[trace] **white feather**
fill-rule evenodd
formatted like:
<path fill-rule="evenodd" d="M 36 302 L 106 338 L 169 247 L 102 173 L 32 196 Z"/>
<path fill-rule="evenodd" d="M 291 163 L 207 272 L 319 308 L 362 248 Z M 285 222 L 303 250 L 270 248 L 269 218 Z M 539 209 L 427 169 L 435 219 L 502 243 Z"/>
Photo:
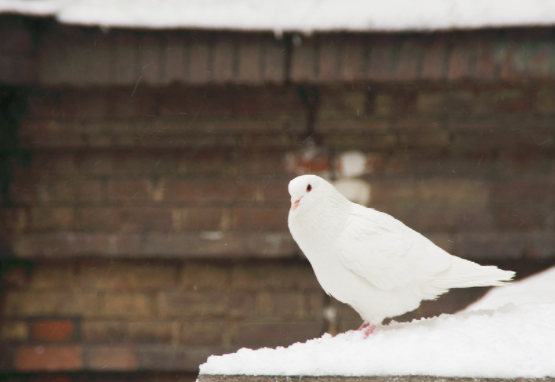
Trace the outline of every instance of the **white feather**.
<path fill-rule="evenodd" d="M 323 179 L 313 175 L 304 175 L 290 181 L 289 190 L 293 201 L 299 200 L 298 207 L 290 211 L 288 222 L 293 237 L 309 260 L 321 285 L 326 292 L 339 300 L 352 306 L 366 322 L 379 323 L 385 318 L 397 316 L 417 308 L 422 300 L 434 299 L 451 289 L 478 286 L 500 285 L 514 277 L 514 272 L 501 270 L 492 266 L 484 266 L 450 255 L 423 236 L 389 215 L 352 203 L 344 197 L 330 184 Z"/>

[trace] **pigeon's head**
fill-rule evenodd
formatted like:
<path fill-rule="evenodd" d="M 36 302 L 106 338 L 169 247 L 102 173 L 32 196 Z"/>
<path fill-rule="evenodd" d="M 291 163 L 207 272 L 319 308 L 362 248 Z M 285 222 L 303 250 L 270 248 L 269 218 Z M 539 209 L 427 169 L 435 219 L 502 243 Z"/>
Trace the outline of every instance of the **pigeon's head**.
<path fill-rule="evenodd" d="M 317 203 L 320 198 L 325 194 L 325 190 L 330 186 L 325 180 L 315 175 L 302 175 L 291 180 L 288 187 L 289 192 L 291 196 L 291 212 L 299 208 L 306 208 Z"/>

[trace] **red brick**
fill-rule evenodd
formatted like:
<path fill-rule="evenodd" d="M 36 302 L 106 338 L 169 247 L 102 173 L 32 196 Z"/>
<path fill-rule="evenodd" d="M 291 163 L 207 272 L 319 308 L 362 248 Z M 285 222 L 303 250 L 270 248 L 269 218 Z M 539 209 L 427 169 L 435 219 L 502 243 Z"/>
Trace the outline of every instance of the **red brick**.
<path fill-rule="evenodd" d="M 103 345 L 101 346 L 91 346 L 86 348 L 85 357 L 86 369 L 106 371 L 128 371 L 138 369 L 137 356 L 134 347 L 124 346 L 109 346 Z"/>
<path fill-rule="evenodd" d="M 24 346 L 17 348 L 14 358 L 14 366 L 17 371 L 67 371 L 71 370 L 74 371 L 83 369 L 83 347 L 79 345 L 68 345 L 66 346 Z"/>
<path fill-rule="evenodd" d="M 69 320 L 51 320 L 47 321 L 37 321 L 31 324 L 31 336 L 33 340 L 49 342 L 62 342 L 71 340 L 74 335 L 75 329 L 75 323 Z"/>

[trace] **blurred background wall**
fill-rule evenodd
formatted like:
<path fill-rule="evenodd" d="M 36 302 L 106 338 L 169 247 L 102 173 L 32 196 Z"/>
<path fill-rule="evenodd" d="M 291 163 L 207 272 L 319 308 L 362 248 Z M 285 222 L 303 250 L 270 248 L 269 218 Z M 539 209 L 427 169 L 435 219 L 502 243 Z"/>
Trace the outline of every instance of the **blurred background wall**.
<path fill-rule="evenodd" d="M 455 255 L 517 271 L 520 278 L 552 265 L 555 252 L 555 89 L 552 83 L 555 67 L 555 42 L 552 28 L 423 33 L 321 33 L 310 36 L 248 32 L 108 30 L 58 25 L 54 20 L 5 15 L 0 18 L 0 177 L 3 203 L 0 209 L 1 302 L 0 309 L 0 379 L 9 381 L 192 380 L 205 357 L 244 348 L 284 345 L 360 326 L 360 319 L 351 309 L 326 297 L 287 230 L 288 180 L 301 173 L 314 172 L 336 180 L 344 175 L 341 163 L 344 154 L 356 150 L 366 164 L 355 179 L 368 186 L 368 205 L 397 217 Z M 453 312 L 480 297 L 484 288 L 455 290 L 400 320 Z"/>

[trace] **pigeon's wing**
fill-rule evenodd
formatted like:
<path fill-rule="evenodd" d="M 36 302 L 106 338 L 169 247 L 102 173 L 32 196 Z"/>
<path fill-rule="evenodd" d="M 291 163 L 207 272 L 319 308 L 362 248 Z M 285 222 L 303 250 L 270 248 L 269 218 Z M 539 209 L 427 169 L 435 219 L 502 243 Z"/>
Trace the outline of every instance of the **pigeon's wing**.
<path fill-rule="evenodd" d="M 356 205 L 339 237 L 340 259 L 342 264 L 354 273 L 364 278 L 380 289 L 389 290 L 408 285 L 409 283 L 429 280 L 435 275 L 448 269 L 451 264 L 451 256 L 424 237 L 389 215 L 357 205 Z"/>

